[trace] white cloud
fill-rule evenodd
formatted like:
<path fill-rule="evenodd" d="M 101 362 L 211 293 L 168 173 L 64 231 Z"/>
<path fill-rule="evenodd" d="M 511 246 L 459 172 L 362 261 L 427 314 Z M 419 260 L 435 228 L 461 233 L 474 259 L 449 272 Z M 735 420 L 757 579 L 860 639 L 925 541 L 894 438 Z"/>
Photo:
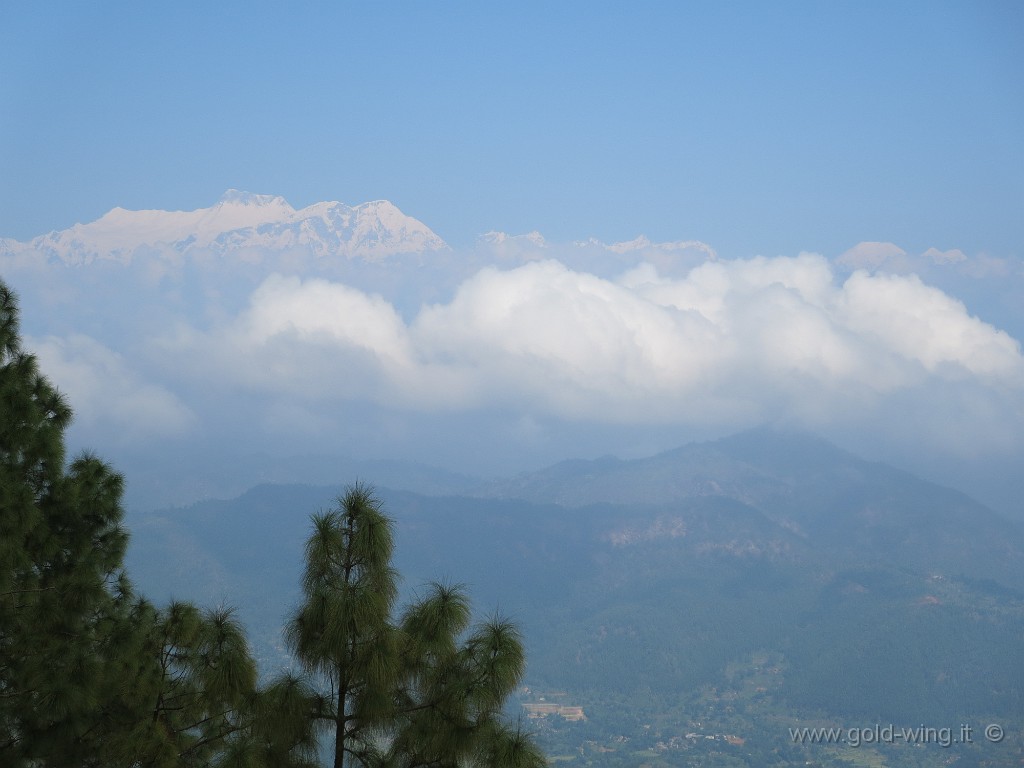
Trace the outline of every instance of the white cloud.
<path fill-rule="evenodd" d="M 665 386 L 679 387 L 702 375 L 700 370 L 715 366 L 714 326 L 698 315 L 658 306 L 624 286 L 586 273 L 575 272 L 556 261 L 545 261 L 502 272 L 489 267 L 465 282 L 450 304 L 425 308 L 411 328 L 422 351 L 434 361 L 448 361 L 472 381 L 473 395 L 478 402 L 514 403 L 574 417 L 593 418 L 600 411 L 606 419 L 644 418 L 649 406 L 658 411 L 660 403 L 646 399 L 653 395 L 664 396 Z"/>
<path fill-rule="evenodd" d="M 925 285 L 915 276 L 873 275 L 856 271 L 844 285 L 841 316 L 848 327 L 903 358 L 917 361 L 933 374 L 947 365 L 946 376 L 956 376 L 955 369 L 962 369 L 964 373 L 997 380 L 1021 382 L 1024 371 L 1019 344 L 1007 334 L 969 316 L 963 304 L 937 289 Z"/>
<path fill-rule="evenodd" d="M 400 363 L 409 356 L 402 320 L 389 303 L 379 296 L 370 296 L 339 283 L 332 283 L 322 279 L 312 279 L 302 283 L 299 278 L 273 275 L 262 283 L 252 295 L 250 309 L 241 319 L 240 329 L 251 342 L 261 343 L 283 335 L 293 336 L 298 343 L 315 343 L 323 341 L 370 351 L 383 360 Z"/>
<path fill-rule="evenodd" d="M 943 387 L 942 408 L 949 408 L 950 387 L 976 411 L 989 392 L 1017 404 L 1017 421 L 1024 392 L 1024 361 L 1016 340 L 969 315 L 962 304 L 913 276 L 854 274 L 839 284 L 825 258 L 805 253 L 799 257 L 706 262 L 681 278 L 667 277 L 647 263 L 611 281 L 548 259 L 505 270 L 487 267 L 463 282 L 449 301 L 425 306 L 407 323 L 384 298 L 329 280 L 271 276 L 253 294 L 247 309 L 230 322 L 206 332 L 191 331 L 169 345 L 179 367 L 191 369 L 194 376 L 285 398 L 325 404 L 364 400 L 399 409 L 465 411 L 498 407 L 522 414 L 603 423 L 744 425 L 767 419 L 787 419 L 810 426 L 861 420 L 885 411 L 887 401 L 913 394 L 918 418 L 928 418 L 929 393 Z"/>
<path fill-rule="evenodd" d="M 209 333 L 188 329 L 162 340 L 158 345 L 178 362 L 176 367 L 200 377 L 211 377 L 213 385 L 222 380 L 261 392 L 292 396 L 309 401 L 335 402 L 360 398 L 392 405 L 434 405 L 458 397 L 458 383 L 451 369 L 422 359 L 407 326 L 393 305 L 378 295 L 370 295 L 346 285 L 317 278 L 303 280 L 272 274 L 252 294 L 248 307 L 237 317 Z"/>
<path fill-rule="evenodd" d="M 37 356 L 41 369 L 66 397 L 73 408 L 76 426 L 101 429 L 117 436 L 118 440 L 128 442 L 144 441 L 157 437 L 181 436 L 195 426 L 195 415 L 176 396 L 161 385 L 144 381 L 121 356 L 92 338 L 81 334 L 74 334 L 64 338 L 49 336 L 39 339 L 25 339 L 25 346 Z"/>

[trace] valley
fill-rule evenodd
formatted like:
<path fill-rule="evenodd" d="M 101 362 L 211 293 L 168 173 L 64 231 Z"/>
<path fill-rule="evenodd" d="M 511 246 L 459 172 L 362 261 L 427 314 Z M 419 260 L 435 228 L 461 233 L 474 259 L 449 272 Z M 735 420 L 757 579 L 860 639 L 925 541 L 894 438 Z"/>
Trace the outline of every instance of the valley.
<path fill-rule="evenodd" d="M 962 494 L 853 456 L 811 436 L 758 430 L 636 461 L 573 462 L 450 497 L 379 488 L 386 508 L 398 523 L 395 561 L 409 596 L 432 579 L 468 585 L 478 610 L 511 616 L 523 628 L 529 664 L 520 712 L 554 761 L 571 765 L 615 766 L 862 765 L 922 766 L 955 759 L 955 765 L 1014 765 L 1023 752 L 1019 716 L 1024 709 L 1024 560 L 1020 529 Z M 336 487 L 267 485 L 240 497 L 129 517 L 134 539 L 127 563 L 143 588 L 156 597 L 178 593 L 238 606 L 265 670 L 289 665 L 278 630 L 296 595 L 301 548 L 309 514 L 329 504 Z M 794 742 L 790 728 L 861 728 L 887 724 L 954 729 L 1000 722 L 1008 730 L 1004 741 L 940 745 L 933 743 L 826 744 Z"/>

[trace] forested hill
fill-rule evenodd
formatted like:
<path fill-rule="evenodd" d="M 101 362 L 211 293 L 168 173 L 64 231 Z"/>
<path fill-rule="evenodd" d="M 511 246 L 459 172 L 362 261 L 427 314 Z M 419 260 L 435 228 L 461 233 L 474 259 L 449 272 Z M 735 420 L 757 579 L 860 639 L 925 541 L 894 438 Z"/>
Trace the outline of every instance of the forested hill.
<path fill-rule="evenodd" d="M 815 436 L 760 428 L 712 442 L 696 443 L 640 460 L 623 461 L 610 457 L 593 461 L 567 461 L 538 472 L 487 485 L 476 492 L 482 497 L 518 499 L 574 507 L 601 504 L 631 507 L 686 505 L 697 499 L 725 498 L 749 505 L 820 552 L 856 560 L 873 559 L 920 570 L 990 577 L 1024 588 L 1024 537 L 1021 527 L 960 492 L 931 483 L 882 463 L 865 461 Z"/>
<path fill-rule="evenodd" d="M 603 701 L 645 701 L 664 713 L 704 690 L 726 690 L 753 659 L 771 658 L 778 673 L 764 689 L 773 716 L 878 719 L 912 723 L 1014 716 L 1024 709 L 1024 593 L 1021 533 L 1017 527 L 966 496 L 880 464 L 864 461 L 813 438 L 759 431 L 634 461 L 571 462 L 478 491 L 477 496 L 437 497 L 380 489 L 386 507 L 397 520 L 396 561 L 408 591 L 439 575 L 469 585 L 480 605 L 498 605 L 522 622 L 529 659 L 528 680 L 534 688 L 568 691 L 591 704 L 590 736 L 601 721 Z M 236 499 L 134 516 L 131 568 L 146 583 L 234 602 L 254 627 L 266 661 L 273 661 L 280 617 L 296 596 L 302 534 L 309 514 L 329 504 L 338 487 L 261 486 Z"/>

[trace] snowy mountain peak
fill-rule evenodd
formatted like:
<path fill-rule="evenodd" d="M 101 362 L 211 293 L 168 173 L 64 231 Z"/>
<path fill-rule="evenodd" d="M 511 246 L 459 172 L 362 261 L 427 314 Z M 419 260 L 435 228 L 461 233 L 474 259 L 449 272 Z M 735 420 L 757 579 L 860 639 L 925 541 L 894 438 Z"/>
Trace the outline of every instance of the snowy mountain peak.
<path fill-rule="evenodd" d="M 224 233 L 289 219 L 295 214 L 295 209 L 281 196 L 262 195 L 231 189 L 224 193 L 217 204 L 204 211 L 195 228 L 194 234 L 198 244 L 209 245 Z"/>
<path fill-rule="evenodd" d="M 286 207 L 291 208 L 283 197 L 271 195 L 257 194 L 245 191 L 234 189 L 228 189 L 221 197 L 218 203 L 222 205 L 265 206 L 269 206 Z"/>
<path fill-rule="evenodd" d="M 499 246 L 507 244 L 527 244 L 539 248 L 543 248 L 547 247 L 547 242 L 543 235 L 535 230 L 528 233 L 517 235 L 511 235 L 507 233 L 499 231 L 490 231 L 482 235 L 477 239 L 482 243 L 494 246 Z"/>
<path fill-rule="evenodd" d="M 39 258 L 71 264 L 89 263 L 97 260 L 130 262 L 141 254 L 176 257 L 196 251 L 221 255 L 254 248 L 272 251 L 306 252 L 318 258 L 339 257 L 378 260 L 397 254 L 418 253 L 448 249 L 446 243 L 421 222 L 404 214 L 388 200 L 377 200 L 352 207 L 338 202 L 320 202 L 297 211 L 282 197 L 228 189 L 214 206 L 191 211 L 129 210 L 117 207 L 93 222 L 42 235 L 25 244 L 10 240 L 0 241 L 0 257 Z"/>

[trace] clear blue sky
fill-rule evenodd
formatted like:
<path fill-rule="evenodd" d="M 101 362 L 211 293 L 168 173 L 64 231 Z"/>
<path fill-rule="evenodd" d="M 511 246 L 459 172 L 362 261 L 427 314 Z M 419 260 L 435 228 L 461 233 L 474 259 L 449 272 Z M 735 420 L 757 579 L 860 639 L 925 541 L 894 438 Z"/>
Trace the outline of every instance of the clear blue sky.
<path fill-rule="evenodd" d="M 1019 258 L 1024 243 L 1024 3 L 641 3 L 463 3 L 382 2 L 316 3 L 6 3 L 0 11 L 0 235 L 22 239 L 96 218 L 112 207 L 190 209 L 210 205 L 229 187 L 283 195 L 297 207 L 328 198 L 350 203 L 386 197 L 458 246 L 493 228 L 515 233 L 538 229 L 550 239 L 702 239 L 727 256 L 791 254 L 807 249 L 833 256 L 862 240 L 892 241 L 916 253 L 930 246 Z"/>

